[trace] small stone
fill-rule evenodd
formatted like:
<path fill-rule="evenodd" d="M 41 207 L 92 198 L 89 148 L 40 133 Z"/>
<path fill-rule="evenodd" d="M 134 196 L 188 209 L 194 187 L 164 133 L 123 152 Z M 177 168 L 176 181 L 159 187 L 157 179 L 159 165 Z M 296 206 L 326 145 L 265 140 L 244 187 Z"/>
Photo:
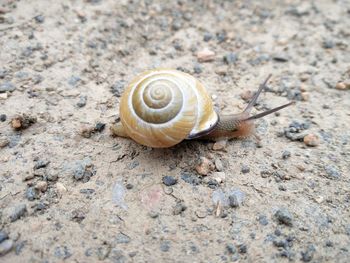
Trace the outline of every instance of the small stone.
<path fill-rule="evenodd" d="M 0 148 L 4 148 L 5 147 L 10 143 L 9 139 L 3 136 L 1 137 L 0 138 Z"/>
<path fill-rule="evenodd" d="M 104 129 L 106 124 L 104 123 L 99 122 L 97 123 L 96 124 L 94 130 L 97 132 L 102 132 Z"/>
<path fill-rule="evenodd" d="M 77 107 L 81 108 L 85 106 L 87 102 L 87 96 L 81 96 L 80 95 L 79 100 L 76 105 L 77 105 Z"/>
<path fill-rule="evenodd" d="M 155 218 L 159 217 L 159 213 L 155 211 L 153 211 L 153 210 L 148 213 L 148 214 L 151 218 Z"/>
<path fill-rule="evenodd" d="M 123 80 L 119 80 L 114 84 L 112 85 L 110 89 L 113 95 L 117 97 L 121 97 L 122 94 L 124 90 L 124 88 L 126 84 L 127 83 Z"/>
<path fill-rule="evenodd" d="M 175 19 L 172 23 L 172 24 L 171 28 L 176 31 L 182 28 L 182 24 L 180 20 L 179 19 Z"/>
<path fill-rule="evenodd" d="M 95 131 L 95 127 L 88 127 L 85 126 L 81 127 L 81 128 L 79 132 L 80 135 L 85 138 L 90 138 Z"/>
<path fill-rule="evenodd" d="M 211 162 L 208 158 L 204 157 L 200 157 L 200 164 L 196 166 L 196 170 L 198 174 L 205 176 L 208 175 L 211 170 L 212 163 Z"/>
<path fill-rule="evenodd" d="M 8 94 L 6 93 L 0 93 L 0 100 L 6 100 L 8 98 Z"/>
<path fill-rule="evenodd" d="M 226 175 L 224 172 L 215 172 L 214 174 L 213 172 L 213 176 L 212 174 L 214 180 L 218 183 L 220 184 L 221 183 L 225 181 Z"/>
<path fill-rule="evenodd" d="M 199 62 L 209 62 L 214 60 L 215 58 L 215 52 L 212 51 L 207 48 L 202 50 L 197 53 L 197 58 Z"/>
<path fill-rule="evenodd" d="M 226 248 L 228 252 L 228 253 L 233 254 L 235 254 L 237 251 L 236 247 L 232 244 L 228 244 L 227 243 Z"/>
<path fill-rule="evenodd" d="M 130 237 L 126 235 L 123 233 L 118 233 L 116 237 L 116 243 L 119 244 L 126 244 L 130 242 L 131 241 Z"/>
<path fill-rule="evenodd" d="M 38 194 L 35 188 L 34 190 L 34 187 L 29 187 L 26 191 L 26 197 L 29 201 L 33 201 L 34 199 L 38 198 Z"/>
<path fill-rule="evenodd" d="M 301 92 L 301 95 L 300 93 L 302 101 L 308 101 L 310 97 L 309 93 L 307 92 Z"/>
<path fill-rule="evenodd" d="M 246 165 L 242 165 L 241 170 L 242 173 L 245 174 L 250 172 L 250 167 Z"/>
<path fill-rule="evenodd" d="M 350 81 L 348 82 L 338 82 L 335 87 L 335 88 L 339 90 L 343 90 L 350 89 Z"/>
<path fill-rule="evenodd" d="M 258 220 L 260 224 L 264 226 L 268 225 L 268 220 L 266 216 L 264 215 L 259 215 Z"/>
<path fill-rule="evenodd" d="M 334 42 L 330 39 L 326 39 L 328 40 L 324 40 L 322 44 L 322 47 L 326 49 L 331 49 L 335 46 Z"/>
<path fill-rule="evenodd" d="M 9 240 L 6 240 L 0 243 L 0 256 L 2 256 L 6 254 L 11 251 L 14 245 L 14 242 L 12 240 L 8 239 Z"/>
<path fill-rule="evenodd" d="M 220 140 L 216 142 L 213 145 L 212 149 L 215 151 L 220 151 L 225 149 L 226 148 L 227 140 Z"/>
<path fill-rule="evenodd" d="M 68 80 L 68 84 L 72 86 L 76 86 L 81 80 L 82 79 L 78 76 L 76 76 L 72 75 Z"/>
<path fill-rule="evenodd" d="M 26 204 L 21 204 L 17 206 L 16 206 L 13 211 L 11 215 L 10 214 L 10 218 L 11 222 L 13 222 L 19 219 L 23 216 L 24 216 L 27 211 L 27 209 Z"/>
<path fill-rule="evenodd" d="M 29 115 L 24 114 L 22 115 L 18 115 L 12 118 L 11 121 L 11 127 L 16 130 L 20 130 L 25 129 L 29 127 L 33 124 L 36 123 L 37 119 L 34 117 L 29 116 Z"/>
<path fill-rule="evenodd" d="M 339 179 L 340 177 L 340 173 L 338 169 L 334 166 L 330 165 L 326 165 L 324 168 L 326 172 L 326 177 L 330 179 Z"/>
<path fill-rule="evenodd" d="M 39 160 L 35 163 L 34 168 L 34 170 L 44 168 L 51 162 L 47 160 Z"/>
<path fill-rule="evenodd" d="M 284 152 L 283 150 L 282 157 L 283 159 L 287 159 L 291 156 L 291 152 L 287 150 L 285 150 Z"/>
<path fill-rule="evenodd" d="M 250 101 L 254 95 L 254 92 L 250 91 L 251 90 L 247 90 L 243 92 L 240 94 L 240 97 L 245 101 Z"/>
<path fill-rule="evenodd" d="M 309 134 L 305 136 L 303 140 L 305 144 L 306 145 L 312 147 L 318 146 L 320 142 L 319 137 L 317 135 L 313 134 Z"/>
<path fill-rule="evenodd" d="M 209 41 L 214 37 L 213 34 L 212 34 L 209 32 L 205 32 L 203 38 L 204 41 L 207 42 Z"/>
<path fill-rule="evenodd" d="M 302 258 L 300 259 L 304 262 L 309 262 L 313 259 L 314 253 L 316 250 L 314 246 L 314 245 L 311 244 L 310 246 L 309 244 L 305 251 L 302 251 L 301 254 Z"/>
<path fill-rule="evenodd" d="M 228 198 L 230 207 L 234 208 L 238 207 L 242 205 L 244 201 L 245 195 L 242 191 L 238 190 L 234 190 L 236 191 L 230 192 Z"/>
<path fill-rule="evenodd" d="M 237 61 L 238 57 L 236 53 L 231 52 L 227 54 L 223 57 L 223 60 L 226 64 L 231 65 L 235 63 Z"/>
<path fill-rule="evenodd" d="M 290 212 L 285 208 L 281 208 L 276 211 L 275 216 L 279 223 L 284 224 L 288 226 L 292 226 L 293 217 L 292 216 Z"/>
<path fill-rule="evenodd" d="M 215 164 L 216 170 L 220 172 L 224 170 L 224 167 L 221 160 L 218 158 L 215 159 Z"/>
<path fill-rule="evenodd" d="M 277 54 L 273 56 L 273 60 L 274 60 L 278 62 L 287 62 L 289 59 L 286 54 Z"/>
<path fill-rule="evenodd" d="M 195 74 L 199 74 L 202 73 L 203 70 L 201 65 L 197 63 L 196 63 L 193 68 Z"/>
<path fill-rule="evenodd" d="M 8 239 L 8 234 L 3 231 L 0 231 L 0 243 L 7 239 Z"/>
<path fill-rule="evenodd" d="M 58 192 L 61 196 L 65 193 L 67 192 L 67 190 L 65 186 L 61 183 L 57 182 L 59 183 L 56 183 L 56 187 Z"/>
<path fill-rule="evenodd" d="M 40 181 L 36 183 L 35 188 L 40 191 L 43 192 L 45 192 L 47 189 L 48 185 L 46 181 Z"/>
<path fill-rule="evenodd" d="M 171 186 L 176 184 L 177 183 L 177 179 L 171 176 L 164 176 L 162 180 L 163 181 L 163 185 L 164 184 L 167 186 Z"/>
<path fill-rule="evenodd" d="M 46 174 L 46 178 L 48 181 L 52 181 L 53 182 L 57 180 L 58 179 L 58 175 L 57 172 L 50 170 L 52 171 L 50 171 Z"/>
<path fill-rule="evenodd" d="M 185 211 L 188 208 L 182 203 L 184 202 L 178 202 L 173 209 L 173 213 L 174 215 L 178 215 Z"/>
<path fill-rule="evenodd" d="M 160 246 L 160 250 L 163 252 L 168 252 L 170 249 L 170 241 L 166 240 L 165 240 L 161 242 Z"/>
<path fill-rule="evenodd" d="M 7 118 L 6 114 L 0 114 L 0 120 L 1 122 L 5 122 Z"/>
<path fill-rule="evenodd" d="M 238 247 L 238 249 L 239 253 L 243 254 L 247 253 L 247 245 L 243 244 L 240 244 Z"/>
<path fill-rule="evenodd" d="M 5 82 L 1 84 L 0 87 L 0 93 L 11 92 L 12 92 L 17 88 L 10 82 Z"/>
<path fill-rule="evenodd" d="M 45 19 L 43 15 L 38 15 L 34 17 L 35 21 L 38 23 L 43 23 Z"/>

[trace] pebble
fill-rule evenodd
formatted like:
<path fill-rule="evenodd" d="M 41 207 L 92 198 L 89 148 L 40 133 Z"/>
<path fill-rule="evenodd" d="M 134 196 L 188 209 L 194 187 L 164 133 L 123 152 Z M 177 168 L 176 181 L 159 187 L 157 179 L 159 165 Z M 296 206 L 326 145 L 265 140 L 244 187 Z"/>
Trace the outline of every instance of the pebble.
<path fill-rule="evenodd" d="M 215 52 L 212 51 L 207 48 L 202 50 L 197 53 L 197 58 L 199 62 L 209 62 L 214 60 L 215 58 Z"/>
<path fill-rule="evenodd" d="M 47 189 L 48 185 L 46 181 L 40 181 L 36 183 L 35 188 L 40 191 L 43 192 L 45 192 Z"/>
<path fill-rule="evenodd" d="M 5 122 L 7 118 L 6 114 L 0 114 L 0 120 L 1 122 Z"/>
<path fill-rule="evenodd" d="M 56 188 L 58 192 L 60 195 L 61 196 L 68 191 L 67 190 L 66 188 L 62 183 L 58 182 L 56 184 Z"/>
<path fill-rule="evenodd" d="M 25 129 L 29 127 L 33 124 L 36 123 L 37 119 L 34 117 L 30 116 L 26 114 L 22 114 L 24 115 L 17 115 L 11 119 L 11 127 L 15 130 L 20 130 Z"/>
<path fill-rule="evenodd" d="M 112 85 L 110 89 L 113 95 L 117 97 L 121 97 L 122 93 L 123 95 L 124 88 L 126 84 L 127 83 L 123 80 L 119 80 L 115 82 L 116 83 Z"/>
<path fill-rule="evenodd" d="M 97 122 L 94 129 L 96 132 L 102 132 L 105 128 L 106 123 L 105 125 L 105 123 Z"/>
<path fill-rule="evenodd" d="M 17 88 L 10 82 L 5 82 L 1 84 L 0 87 L 0 93 L 11 92 L 12 92 Z"/>
<path fill-rule="evenodd" d="M 324 40 L 322 44 L 322 47 L 326 49 L 331 49 L 335 46 L 334 42 L 330 39 L 326 39 L 328 40 Z"/>
<path fill-rule="evenodd" d="M 127 204 L 125 203 L 126 189 L 122 183 L 118 182 L 116 182 L 113 187 L 112 192 L 112 199 L 113 203 L 125 210 L 127 209 Z"/>
<path fill-rule="evenodd" d="M 0 148 L 4 148 L 5 147 L 10 143 L 9 139 L 3 136 L 1 137 L 0 138 Z"/>
<path fill-rule="evenodd" d="M 229 193 L 228 199 L 230 207 L 235 208 L 241 206 L 242 206 L 243 203 L 245 198 L 245 193 L 239 190 L 234 190 L 234 191 Z"/>
<path fill-rule="evenodd" d="M 44 168 L 51 162 L 47 160 L 39 160 L 35 163 L 34 168 L 34 170 Z"/>
<path fill-rule="evenodd" d="M 226 248 L 228 252 L 228 253 L 233 254 L 235 254 L 237 251 L 236 247 L 232 244 L 228 244 L 227 243 Z"/>
<path fill-rule="evenodd" d="M 220 172 L 224 170 L 224 167 L 221 160 L 218 158 L 215 159 L 215 164 L 216 170 Z"/>
<path fill-rule="evenodd" d="M 164 184 L 167 186 L 171 186 L 176 184 L 177 183 L 177 179 L 172 176 L 164 176 L 162 180 L 163 181 L 163 185 Z"/>
<path fill-rule="evenodd" d="M 250 172 L 250 167 L 246 165 L 242 165 L 241 170 L 242 173 L 245 174 Z"/>
<path fill-rule="evenodd" d="M 230 65 L 234 64 L 237 60 L 238 59 L 238 55 L 235 53 L 231 52 L 227 54 L 223 57 L 223 61 L 227 64 Z"/>
<path fill-rule="evenodd" d="M 170 241 L 166 240 L 165 240 L 161 242 L 160 246 L 160 250 L 163 252 L 168 252 L 170 249 Z"/>
<path fill-rule="evenodd" d="M 68 84 L 72 86 L 76 86 L 81 80 L 82 79 L 78 76 L 76 76 L 72 75 L 68 80 Z"/>
<path fill-rule="evenodd" d="M 155 218 L 159 217 L 159 213 L 155 211 L 153 211 L 153 210 L 148 213 L 148 214 L 151 218 Z"/>
<path fill-rule="evenodd" d="M 199 185 L 202 181 L 202 179 L 191 173 L 183 172 L 181 175 L 181 179 L 187 183 L 194 185 Z"/>
<path fill-rule="evenodd" d="M 80 96 L 79 99 L 80 100 L 76 103 L 77 107 L 81 108 L 85 106 L 87 102 L 87 96 Z"/>
<path fill-rule="evenodd" d="M 201 65 L 197 63 L 196 63 L 193 68 L 195 74 L 199 74 L 202 73 L 203 69 Z"/>
<path fill-rule="evenodd" d="M 6 78 L 5 77 L 7 73 L 7 70 L 3 69 L 0 69 L 0 79 Z"/>
<path fill-rule="evenodd" d="M 350 81 L 346 82 L 338 82 L 335 87 L 335 88 L 339 90 L 343 90 L 350 89 Z"/>
<path fill-rule="evenodd" d="M 315 147 L 319 145 L 320 141 L 319 137 L 315 134 L 311 134 L 313 133 L 306 135 L 303 139 L 303 140 L 305 144 L 306 145 L 310 147 Z"/>
<path fill-rule="evenodd" d="M 93 164 L 88 160 L 84 160 L 86 159 L 79 161 L 76 164 L 76 166 L 73 172 L 73 176 L 75 180 L 81 180 L 84 182 L 88 182 L 92 176 L 96 173 L 96 171 Z"/>
<path fill-rule="evenodd" d="M 216 142 L 213 145 L 212 149 L 215 151 L 220 151 L 225 149 L 226 148 L 227 140 L 220 140 Z"/>
<path fill-rule="evenodd" d="M 223 172 L 214 172 L 212 176 L 215 181 L 219 184 L 224 182 L 226 178 L 226 174 Z"/>
<path fill-rule="evenodd" d="M 17 206 L 16 206 L 13 211 L 11 215 L 10 214 L 10 218 L 11 222 L 13 222 L 19 219 L 23 216 L 24 216 L 27 211 L 27 209 L 26 204 L 21 204 Z"/>
<path fill-rule="evenodd" d="M 173 213 L 174 215 L 178 215 L 185 211 L 187 208 L 184 204 L 183 202 L 178 202 L 173 209 Z"/>
<path fill-rule="evenodd" d="M 0 99 L 2 100 L 6 100 L 8 98 L 8 94 L 6 93 L 0 93 Z"/>
<path fill-rule="evenodd" d="M 290 158 L 291 154 L 291 152 L 287 150 L 285 150 L 284 152 L 283 150 L 282 157 L 283 159 L 287 159 Z"/>
<path fill-rule="evenodd" d="M 198 174 L 205 176 L 209 174 L 209 173 L 212 169 L 212 164 L 210 160 L 208 158 L 204 157 L 200 157 L 200 164 L 196 166 L 196 170 Z"/>
<path fill-rule="evenodd" d="M 42 15 L 38 15 L 34 17 L 35 21 L 38 23 L 43 23 L 45 19 L 46 18 Z"/>
<path fill-rule="evenodd" d="M 117 244 L 126 244 L 130 242 L 131 240 L 132 239 L 128 236 L 122 233 L 118 233 L 116 237 L 116 239 L 115 239 Z"/>
<path fill-rule="evenodd" d="M 209 32 L 205 32 L 203 38 L 204 41 L 207 42 L 209 41 L 214 37 L 213 34 L 212 34 Z"/>
<path fill-rule="evenodd" d="M 8 234 L 3 231 L 0 231 L 0 243 L 7 239 L 8 239 Z"/>
<path fill-rule="evenodd" d="M 238 248 L 239 253 L 243 254 L 247 253 L 247 245 L 245 244 L 240 244 L 239 243 Z"/>
<path fill-rule="evenodd" d="M 310 262 L 313 258 L 314 254 L 316 250 L 313 244 L 307 246 L 306 250 L 301 252 L 301 260 L 304 262 Z"/>
<path fill-rule="evenodd" d="M 289 226 L 293 226 L 292 225 L 293 218 L 290 212 L 285 208 L 281 208 L 276 211 L 275 216 L 279 223 Z"/>
<path fill-rule="evenodd" d="M 287 55 L 286 54 L 282 54 L 282 53 L 280 54 L 276 54 L 273 56 L 273 60 L 277 61 L 278 62 L 288 62 L 289 59 Z"/>
<path fill-rule="evenodd" d="M 38 194 L 35 188 L 34 190 L 34 187 L 29 187 L 28 189 L 27 187 L 26 193 L 26 197 L 29 201 L 33 201 L 33 200 L 38 198 Z"/>
<path fill-rule="evenodd" d="M 258 220 L 260 224 L 264 226 L 268 225 L 268 221 L 267 216 L 263 215 L 259 215 Z"/>
<path fill-rule="evenodd" d="M 0 255 L 2 256 L 6 254 L 11 251 L 14 245 L 14 242 L 12 240 L 8 239 L 0 243 Z"/>
<path fill-rule="evenodd" d="M 324 168 L 326 172 L 326 177 L 330 179 L 339 179 L 340 177 L 340 173 L 339 171 L 335 166 L 331 165 L 326 165 Z"/>

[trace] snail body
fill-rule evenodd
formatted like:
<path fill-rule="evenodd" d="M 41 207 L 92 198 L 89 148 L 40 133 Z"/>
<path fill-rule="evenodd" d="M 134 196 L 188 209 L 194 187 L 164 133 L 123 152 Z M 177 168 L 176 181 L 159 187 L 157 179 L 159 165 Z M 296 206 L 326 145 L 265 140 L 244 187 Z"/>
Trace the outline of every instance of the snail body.
<path fill-rule="evenodd" d="M 138 143 L 155 148 L 163 148 L 170 147 L 177 144 L 186 139 L 205 139 L 228 138 L 236 138 L 247 137 L 254 133 L 254 119 L 259 118 L 288 106 L 292 103 L 289 103 L 274 109 L 258 114 L 254 116 L 250 116 L 250 111 L 254 105 L 259 95 L 265 86 L 269 78 L 263 83 L 246 108 L 241 114 L 219 116 L 214 109 L 213 104 L 205 88 L 201 82 L 189 74 L 180 71 L 169 69 L 154 69 L 141 74 L 132 80 L 122 95 L 120 103 L 120 118 L 121 122 L 111 127 L 111 130 L 114 135 L 131 138 Z"/>

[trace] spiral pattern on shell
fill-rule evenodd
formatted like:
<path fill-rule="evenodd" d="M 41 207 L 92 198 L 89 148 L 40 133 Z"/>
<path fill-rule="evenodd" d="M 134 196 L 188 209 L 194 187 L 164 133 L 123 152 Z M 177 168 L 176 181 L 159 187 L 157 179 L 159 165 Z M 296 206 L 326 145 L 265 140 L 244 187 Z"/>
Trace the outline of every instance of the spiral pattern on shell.
<path fill-rule="evenodd" d="M 129 84 L 122 97 L 120 104 L 120 117 L 124 128 L 127 134 L 138 143 L 152 147 L 170 147 L 189 137 L 193 137 L 198 133 L 209 130 L 214 127 L 218 120 L 218 116 L 213 109 L 212 103 L 203 85 L 196 79 L 190 75 L 176 70 L 165 70 L 161 69 L 146 72 L 137 77 Z"/>

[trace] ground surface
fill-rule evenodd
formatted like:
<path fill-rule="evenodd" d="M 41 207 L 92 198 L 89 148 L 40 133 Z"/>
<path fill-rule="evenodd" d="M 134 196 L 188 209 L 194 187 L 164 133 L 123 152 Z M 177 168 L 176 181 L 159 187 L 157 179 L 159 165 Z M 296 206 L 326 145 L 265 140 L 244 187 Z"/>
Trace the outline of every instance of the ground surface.
<path fill-rule="evenodd" d="M 50 1 L 42 0 L 22 1 L 2 0 L 0 13 L 0 83 L 2 91 L 0 101 L 1 122 L 0 175 L 0 262 L 94 262 L 100 260 L 107 262 L 300 262 L 346 262 L 350 256 L 350 133 L 350 90 L 336 89 L 336 83 L 350 80 L 350 5 L 348 1 L 239 1 L 118 1 L 106 0 Z M 212 142 L 188 141 L 169 149 L 159 150 L 147 148 L 125 139 L 111 137 L 109 127 L 118 117 L 119 95 L 127 82 L 138 73 L 154 67 L 176 68 L 190 73 L 202 81 L 223 113 L 241 112 L 246 102 L 242 99 L 248 90 L 254 91 L 269 73 L 273 74 L 268 91 L 262 95 L 254 113 L 294 100 L 296 105 L 257 122 L 257 130 L 262 138 L 260 145 L 254 140 L 229 141 L 223 149 L 214 151 Z M 34 123 L 25 129 L 17 131 L 11 128 L 11 119 L 24 113 L 35 118 Z M 196 53 L 206 48 L 215 52 L 214 61 L 199 63 Z M 207 176 L 200 176 L 195 169 L 200 161 L 208 162 L 212 169 Z M 308 147 L 302 140 L 306 134 L 314 134 L 319 140 L 317 147 Z M 106 123 L 105 130 L 99 127 L 91 132 L 96 123 Z M 223 194 L 231 196 L 231 208 Z"/>

